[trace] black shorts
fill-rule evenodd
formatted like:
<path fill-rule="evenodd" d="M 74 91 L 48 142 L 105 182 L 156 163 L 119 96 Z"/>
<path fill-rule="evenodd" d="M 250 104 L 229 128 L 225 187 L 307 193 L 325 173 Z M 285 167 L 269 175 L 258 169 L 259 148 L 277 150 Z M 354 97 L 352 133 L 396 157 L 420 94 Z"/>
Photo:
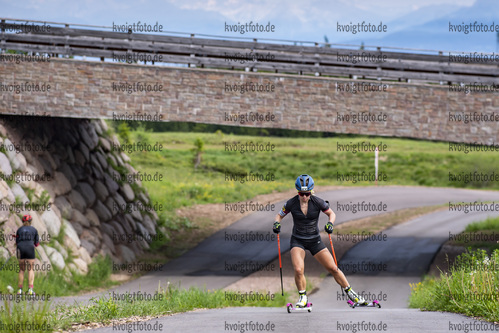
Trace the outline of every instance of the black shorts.
<path fill-rule="evenodd" d="M 18 259 L 35 259 L 35 248 L 33 244 L 27 244 L 19 243 L 17 246 L 17 253 Z"/>
<path fill-rule="evenodd" d="M 326 248 L 325 244 L 324 244 L 319 236 L 315 238 L 308 240 L 299 239 L 293 236 L 291 236 L 290 245 L 291 248 L 296 247 L 302 248 L 302 249 L 310 251 L 311 254 L 314 255 Z"/>

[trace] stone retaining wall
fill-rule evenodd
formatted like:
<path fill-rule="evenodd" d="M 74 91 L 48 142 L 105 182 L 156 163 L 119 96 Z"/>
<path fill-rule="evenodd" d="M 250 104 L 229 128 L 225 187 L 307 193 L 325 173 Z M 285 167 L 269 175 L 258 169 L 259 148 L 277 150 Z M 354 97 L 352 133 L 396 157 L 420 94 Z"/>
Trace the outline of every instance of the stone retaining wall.
<path fill-rule="evenodd" d="M 149 196 L 139 180 L 124 178 L 135 173 L 128 156 L 117 148 L 120 144 L 116 136 L 110 137 L 106 123 L 102 120 L 72 119 L 36 117 L 0 117 L 0 227 L 4 235 L 4 246 L 0 246 L 0 257 L 7 258 L 15 253 L 15 242 L 5 237 L 15 232 L 21 223 L 22 214 L 30 214 L 42 240 L 38 250 L 44 261 L 49 260 L 54 266 L 67 271 L 72 269 L 84 274 L 88 271 L 88 265 L 97 254 L 110 255 L 114 263 L 132 262 L 149 246 L 147 240 L 156 235 L 157 219 L 156 212 L 145 209 L 150 203 Z"/>

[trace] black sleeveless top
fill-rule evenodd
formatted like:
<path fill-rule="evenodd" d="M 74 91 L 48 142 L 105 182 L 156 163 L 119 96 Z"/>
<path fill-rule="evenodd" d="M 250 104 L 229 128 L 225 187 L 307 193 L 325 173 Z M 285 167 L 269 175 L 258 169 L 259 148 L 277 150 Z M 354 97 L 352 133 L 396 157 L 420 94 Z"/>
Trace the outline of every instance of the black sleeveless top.
<path fill-rule="evenodd" d="M 329 209 L 329 205 L 324 200 L 313 195 L 311 195 L 308 203 L 308 208 L 307 215 L 304 215 L 300 207 L 300 200 L 298 194 L 296 196 L 287 201 L 279 213 L 280 216 L 283 217 L 290 213 L 292 214 L 294 223 L 292 235 L 297 238 L 302 239 L 313 239 L 319 236 L 319 232 L 318 223 L 320 212 L 325 212 Z"/>

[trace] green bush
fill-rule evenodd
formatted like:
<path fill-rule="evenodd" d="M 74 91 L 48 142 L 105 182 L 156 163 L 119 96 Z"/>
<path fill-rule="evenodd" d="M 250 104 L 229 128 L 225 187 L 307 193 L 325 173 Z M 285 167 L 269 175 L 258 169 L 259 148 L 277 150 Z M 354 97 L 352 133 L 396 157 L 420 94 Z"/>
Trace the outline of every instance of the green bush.
<path fill-rule="evenodd" d="M 474 317 L 480 317 L 493 322 L 499 321 L 499 250 L 495 250 L 489 257 L 484 249 L 474 250 L 470 249 L 458 257 L 447 273 L 441 273 L 440 278 L 426 278 L 421 282 L 411 285 L 410 307 L 414 307 L 432 311 L 445 311 L 459 313 Z"/>

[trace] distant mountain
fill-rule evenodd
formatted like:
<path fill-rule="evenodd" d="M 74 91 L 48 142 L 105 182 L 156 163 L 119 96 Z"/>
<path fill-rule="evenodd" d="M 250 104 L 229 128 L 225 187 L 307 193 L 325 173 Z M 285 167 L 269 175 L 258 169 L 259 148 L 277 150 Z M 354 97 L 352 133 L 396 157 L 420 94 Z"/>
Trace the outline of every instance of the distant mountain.
<path fill-rule="evenodd" d="M 445 15 L 439 16 L 443 6 L 432 6 L 423 8 L 405 17 L 389 23 L 391 26 L 404 27 L 404 20 L 406 28 L 397 29 L 398 31 L 384 36 L 380 38 L 366 39 L 367 38 L 351 40 L 349 43 L 359 44 L 363 42 L 367 45 L 392 46 L 407 48 L 427 49 L 432 50 L 478 52 L 498 52 L 497 37 L 497 33 L 489 32 L 475 32 L 466 34 L 462 32 L 449 32 L 449 23 L 453 25 L 459 25 L 477 22 L 478 23 L 499 25 L 499 1 L 493 0 L 478 0 L 470 7 L 456 9 L 449 11 L 447 9 Z M 426 16 L 432 20 L 427 20 L 423 18 L 425 10 L 428 10 Z M 415 22 L 424 22 L 411 26 L 410 21 Z"/>

